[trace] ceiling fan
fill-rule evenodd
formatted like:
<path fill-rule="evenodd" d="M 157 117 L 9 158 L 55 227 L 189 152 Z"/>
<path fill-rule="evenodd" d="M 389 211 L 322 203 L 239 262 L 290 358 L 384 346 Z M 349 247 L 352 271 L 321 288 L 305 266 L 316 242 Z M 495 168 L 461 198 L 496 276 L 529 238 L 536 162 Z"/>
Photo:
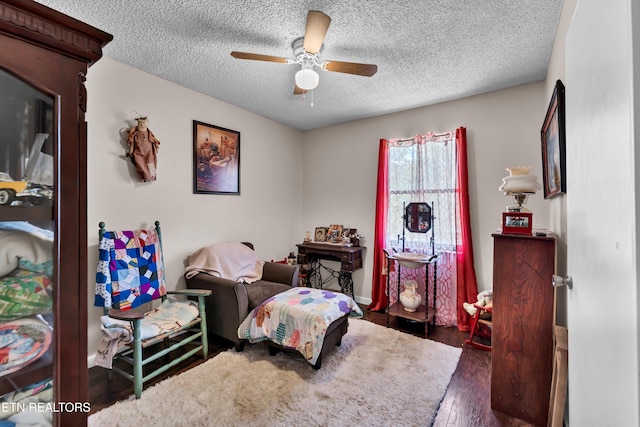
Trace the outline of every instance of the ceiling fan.
<path fill-rule="evenodd" d="M 294 94 L 302 94 L 317 87 L 319 82 L 319 75 L 313 68 L 317 66 L 326 71 L 337 72 L 370 77 L 377 73 L 377 65 L 338 61 L 320 61 L 320 51 L 327 31 L 331 21 L 330 17 L 319 11 L 308 11 L 305 36 L 293 41 L 294 60 L 281 57 L 259 54 L 234 51 L 230 53 L 234 58 L 292 64 L 299 64 L 302 68 L 296 73 Z"/>

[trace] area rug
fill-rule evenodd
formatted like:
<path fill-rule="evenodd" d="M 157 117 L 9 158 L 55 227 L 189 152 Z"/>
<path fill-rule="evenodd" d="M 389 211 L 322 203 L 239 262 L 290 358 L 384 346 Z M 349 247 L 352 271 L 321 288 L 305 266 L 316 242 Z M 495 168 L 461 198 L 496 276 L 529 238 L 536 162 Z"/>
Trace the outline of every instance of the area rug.
<path fill-rule="evenodd" d="M 282 352 L 272 357 L 262 343 L 247 346 L 242 354 L 229 350 L 194 368 L 143 391 L 141 399 L 119 402 L 90 416 L 88 425 L 93 427 L 158 426 L 335 426 L 356 425 L 379 426 L 431 426 L 460 357 L 461 349 L 380 326 L 364 320 L 349 319 L 349 328 L 340 346 L 326 356 L 320 370 L 316 371 L 298 354 Z"/>

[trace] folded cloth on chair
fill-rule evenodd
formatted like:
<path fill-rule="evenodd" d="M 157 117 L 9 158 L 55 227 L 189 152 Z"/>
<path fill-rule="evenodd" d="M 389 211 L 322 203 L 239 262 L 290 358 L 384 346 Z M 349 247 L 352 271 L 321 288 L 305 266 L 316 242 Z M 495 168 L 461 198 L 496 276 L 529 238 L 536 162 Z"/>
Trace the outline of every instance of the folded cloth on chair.
<path fill-rule="evenodd" d="M 195 301 L 166 299 L 159 307 L 145 314 L 145 318 L 140 321 L 140 337 L 141 341 L 178 330 L 198 317 L 199 313 L 198 307 Z M 111 369 L 113 357 L 120 346 L 133 342 L 133 333 L 130 322 L 111 318 L 106 316 L 101 316 L 103 337 L 99 345 L 95 360 L 96 365 Z"/>
<path fill-rule="evenodd" d="M 225 242 L 204 247 L 194 252 L 188 256 L 188 264 L 185 270 L 185 274 L 186 278 L 190 278 L 201 272 L 211 275 L 235 281 L 242 281 L 246 283 L 251 283 L 261 279 L 264 261 L 259 260 L 254 250 L 239 242 Z"/>
<path fill-rule="evenodd" d="M 113 358 L 120 346 L 131 342 L 133 338 L 131 328 L 128 324 L 125 326 L 120 325 L 116 326 L 106 327 L 104 324 L 100 326 L 103 333 L 103 337 L 98 347 L 94 360 L 96 366 L 100 366 L 112 370 Z"/>
<path fill-rule="evenodd" d="M 133 231 L 109 231 L 105 232 L 99 244 L 99 258 L 96 276 L 95 306 L 104 307 L 110 307 L 122 310 L 128 310 L 158 298 L 166 294 L 163 262 L 160 242 L 156 230 L 137 230 Z"/>
<path fill-rule="evenodd" d="M 348 296 L 341 293 L 324 290 L 301 287 L 295 287 L 271 297 L 252 311 L 238 328 L 238 338 L 247 339 L 253 343 L 265 340 L 270 340 L 286 348 L 295 349 L 299 352 L 312 364 L 316 363 L 323 345 L 326 332 L 331 323 L 342 316 L 363 317 L 363 312 L 354 300 Z"/>

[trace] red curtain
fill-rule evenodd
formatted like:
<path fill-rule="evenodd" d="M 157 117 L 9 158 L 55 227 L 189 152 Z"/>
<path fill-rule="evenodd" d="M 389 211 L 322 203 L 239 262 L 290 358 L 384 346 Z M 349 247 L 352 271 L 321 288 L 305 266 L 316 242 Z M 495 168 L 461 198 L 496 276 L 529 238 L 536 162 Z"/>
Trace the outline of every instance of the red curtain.
<path fill-rule="evenodd" d="M 462 127 L 456 130 L 457 164 L 458 162 L 458 210 L 460 218 L 461 236 L 458 240 L 459 244 L 456 249 L 457 271 L 457 321 L 459 330 L 464 331 L 469 330 L 470 324 L 470 316 L 463 308 L 463 303 L 477 300 L 477 284 L 474 263 L 472 238 L 470 221 L 468 177 L 466 128 Z"/>
<path fill-rule="evenodd" d="M 372 311 L 381 311 L 387 308 L 386 281 L 386 276 L 383 271 L 386 261 L 383 251 L 385 249 L 388 197 L 388 141 L 385 139 L 381 139 L 379 149 L 377 191 L 375 219 L 374 247 L 372 293 L 372 302 L 367 308 Z"/>

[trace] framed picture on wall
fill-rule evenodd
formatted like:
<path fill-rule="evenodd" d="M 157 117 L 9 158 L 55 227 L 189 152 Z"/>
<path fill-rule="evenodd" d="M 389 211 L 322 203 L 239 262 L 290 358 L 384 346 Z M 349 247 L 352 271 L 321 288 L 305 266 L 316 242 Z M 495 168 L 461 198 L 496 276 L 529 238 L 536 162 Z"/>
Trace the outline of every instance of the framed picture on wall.
<path fill-rule="evenodd" d="M 193 139 L 194 153 L 193 157 L 194 169 L 193 191 L 197 194 L 221 194 L 240 195 L 240 132 L 200 122 L 193 120 Z"/>
<path fill-rule="evenodd" d="M 544 198 L 547 199 L 566 193 L 566 183 L 565 158 L 566 154 L 565 131 L 565 88 L 561 81 L 557 80 L 541 131 L 543 178 Z"/>

